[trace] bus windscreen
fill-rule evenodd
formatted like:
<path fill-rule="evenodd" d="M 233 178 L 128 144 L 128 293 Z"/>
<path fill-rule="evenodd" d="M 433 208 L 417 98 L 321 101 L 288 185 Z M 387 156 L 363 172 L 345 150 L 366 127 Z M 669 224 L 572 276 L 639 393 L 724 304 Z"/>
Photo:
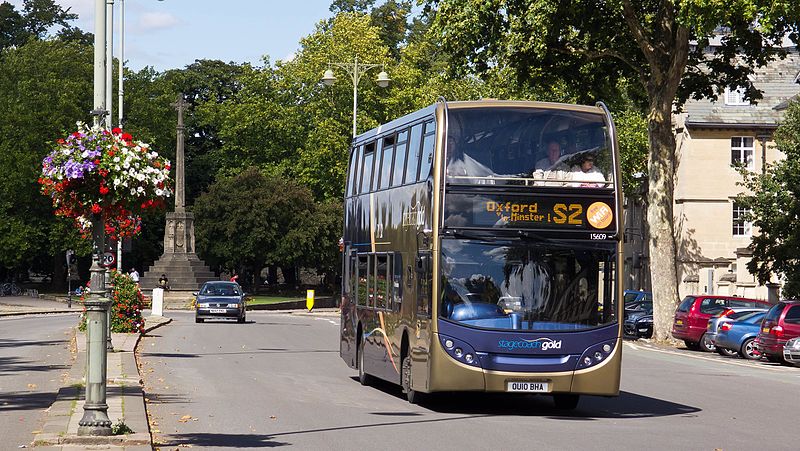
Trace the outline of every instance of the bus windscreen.
<path fill-rule="evenodd" d="M 613 187 L 614 179 L 611 143 L 603 114 L 548 108 L 495 107 L 452 109 L 448 116 L 446 174 L 448 183 L 463 184 L 527 184 L 541 186 L 596 187 Z"/>
<path fill-rule="evenodd" d="M 443 284 L 440 312 L 442 318 L 473 327 L 491 329 L 547 331 L 583 330 L 615 322 L 614 281 L 614 260 L 616 253 L 613 243 L 554 243 L 511 241 L 505 244 L 461 239 L 442 239 L 441 275 Z"/>

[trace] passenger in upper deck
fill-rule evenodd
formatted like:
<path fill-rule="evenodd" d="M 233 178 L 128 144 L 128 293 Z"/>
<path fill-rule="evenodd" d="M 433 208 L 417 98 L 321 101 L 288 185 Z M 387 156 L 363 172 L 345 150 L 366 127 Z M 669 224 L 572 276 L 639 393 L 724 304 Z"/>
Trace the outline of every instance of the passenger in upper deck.
<path fill-rule="evenodd" d="M 574 165 L 571 169 L 570 175 L 573 182 L 569 186 L 590 187 L 600 187 L 604 186 L 605 178 L 601 171 L 594 166 L 595 158 L 592 154 L 587 153 L 582 156 L 579 164 Z"/>

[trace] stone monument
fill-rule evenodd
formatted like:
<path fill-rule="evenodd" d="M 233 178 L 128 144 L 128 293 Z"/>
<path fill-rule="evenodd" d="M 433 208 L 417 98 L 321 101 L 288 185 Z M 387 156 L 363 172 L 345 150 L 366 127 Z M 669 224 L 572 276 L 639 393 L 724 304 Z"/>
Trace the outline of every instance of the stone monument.
<path fill-rule="evenodd" d="M 184 151 L 184 132 L 183 113 L 187 104 L 181 94 L 174 105 L 178 112 L 177 135 L 177 143 L 175 163 L 175 207 L 174 212 L 167 212 L 164 242 L 164 252 L 152 267 L 148 269 L 140 279 L 140 284 L 143 291 L 149 292 L 156 287 L 161 274 L 166 274 L 169 281 L 169 290 L 165 295 L 165 307 L 170 303 L 169 299 L 182 302 L 191 297 L 191 293 L 197 291 L 204 282 L 215 279 L 214 274 L 202 260 L 195 254 L 194 220 L 193 213 L 186 211 L 185 206 Z"/>

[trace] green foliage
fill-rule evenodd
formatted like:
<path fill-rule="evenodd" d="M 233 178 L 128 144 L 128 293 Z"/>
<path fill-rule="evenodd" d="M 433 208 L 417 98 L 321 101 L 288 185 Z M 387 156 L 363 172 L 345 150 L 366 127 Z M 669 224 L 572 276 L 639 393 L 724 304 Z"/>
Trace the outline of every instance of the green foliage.
<path fill-rule="evenodd" d="M 341 228 L 341 207 L 338 211 L 328 206 L 316 208 L 311 192 L 297 183 L 279 176 L 266 176 L 255 168 L 249 168 L 238 175 L 219 179 L 208 192 L 198 198 L 194 207 L 197 246 L 204 260 L 214 267 L 229 270 L 247 268 L 251 274 L 258 274 L 262 268 L 272 265 L 289 266 L 309 264 L 315 267 L 333 267 L 331 249 L 335 248 Z"/>
<path fill-rule="evenodd" d="M 131 434 L 135 432 L 120 418 L 116 423 L 112 425 L 111 430 L 112 435 L 120 435 Z"/>
<path fill-rule="evenodd" d="M 92 81 L 91 49 L 80 44 L 51 41 L 32 41 L 22 47 L 3 50 L 0 56 L 0 167 L 4 167 L 4 175 L 0 180 L 0 244 L 5 250 L 0 256 L 0 265 L 9 268 L 17 268 L 28 264 L 41 254 L 63 252 L 65 245 L 74 246 L 78 242 L 76 234 L 60 226 L 61 220 L 54 218 L 48 198 L 40 194 L 36 186 L 42 160 L 49 150 L 49 141 L 75 127 L 75 120 L 85 120 L 92 103 Z"/>
<path fill-rule="evenodd" d="M 752 238 L 753 257 L 747 266 L 749 271 L 757 276 L 759 282 L 763 284 L 772 281 L 774 275 L 778 275 L 785 281 L 782 297 L 791 298 L 800 298 L 800 261 L 797 257 L 797 253 L 800 248 L 800 223 L 797 219 L 800 215 L 800 152 L 800 102 L 796 101 L 790 104 L 783 121 L 775 133 L 776 147 L 786 155 L 786 159 L 770 165 L 765 173 L 750 172 L 743 168 L 740 172 L 744 177 L 744 185 L 751 194 L 741 194 L 736 201 L 751 209 L 750 219 L 758 232 Z"/>
<path fill-rule="evenodd" d="M 68 23 L 79 16 L 65 10 L 53 0 L 23 0 L 22 11 L 17 11 L 12 4 L 5 2 L 0 3 L 0 50 L 11 47 L 20 47 L 32 40 L 45 39 L 48 31 L 56 27 L 60 28 L 58 36 L 62 36 L 67 40 L 74 40 L 80 33 Z"/>
<path fill-rule="evenodd" d="M 113 290 L 111 302 L 111 331 L 123 333 L 144 333 L 144 320 L 141 313 L 145 302 L 142 294 L 137 283 L 127 274 L 112 270 L 112 276 Z"/>
<path fill-rule="evenodd" d="M 640 183 L 634 176 L 638 174 L 647 175 L 648 145 L 647 120 L 644 115 L 633 109 L 627 109 L 613 115 L 620 148 L 620 163 L 623 188 L 627 196 L 636 195 L 641 196 L 641 193 L 637 193 Z"/>

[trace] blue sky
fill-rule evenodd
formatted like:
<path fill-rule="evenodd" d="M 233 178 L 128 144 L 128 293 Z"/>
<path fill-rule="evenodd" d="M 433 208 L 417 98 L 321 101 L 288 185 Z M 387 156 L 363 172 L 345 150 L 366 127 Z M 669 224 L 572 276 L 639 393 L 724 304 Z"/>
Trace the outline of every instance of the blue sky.
<path fill-rule="evenodd" d="M 224 61 L 247 62 L 261 66 L 262 56 L 268 55 L 271 62 L 288 58 L 298 49 L 300 38 L 311 34 L 318 22 L 331 16 L 328 10 L 331 0 L 125 0 L 125 59 L 129 68 L 137 70 L 149 65 L 160 71 L 173 68 L 181 68 L 197 59 L 219 59 Z M 68 7 L 80 16 L 76 24 L 85 31 L 94 32 L 94 0 L 55 0 L 64 8 Z M 115 0 L 114 56 L 119 57 L 119 0 Z M 23 0 L 9 0 L 18 8 Z"/>

